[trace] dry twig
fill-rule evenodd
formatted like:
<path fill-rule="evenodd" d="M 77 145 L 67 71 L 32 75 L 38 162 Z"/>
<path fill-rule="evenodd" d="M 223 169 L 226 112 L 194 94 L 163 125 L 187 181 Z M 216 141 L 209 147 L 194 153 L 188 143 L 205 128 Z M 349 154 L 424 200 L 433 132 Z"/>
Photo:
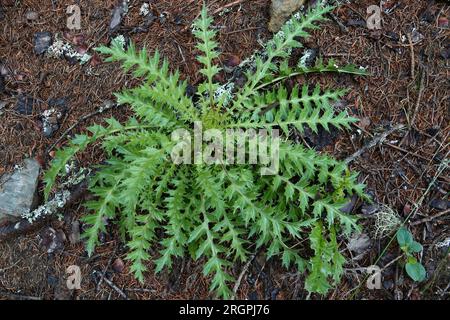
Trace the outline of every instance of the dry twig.
<path fill-rule="evenodd" d="M 234 300 L 236 296 L 238 290 L 242 280 L 250 265 L 254 259 L 255 258 L 255 254 L 253 254 L 248 261 L 244 266 L 234 286 L 233 290 L 233 294 L 231 298 L 231 300 Z"/>
<path fill-rule="evenodd" d="M 104 280 L 108 285 L 110 287 L 115 291 L 123 298 L 127 300 L 129 299 L 127 295 L 121 289 L 115 285 L 112 281 L 105 277 Z M 99 271 L 95 270 L 94 269 L 94 274 L 96 274 L 100 276 L 102 276 L 102 275 Z"/>
<path fill-rule="evenodd" d="M 372 148 L 381 143 L 391 134 L 404 128 L 405 128 L 405 125 L 401 124 L 397 124 L 397 125 L 379 135 L 375 137 L 368 143 L 360 149 L 350 156 L 345 159 L 345 163 L 349 164 L 350 163 L 363 154 L 367 150 Z"/>
<path fill-rule="evenodd" d="M 411 223 L 412 226 L 418 225 L 424 223 L 433 221 L 435 219 L 445 215 L 449 213 L 450 211 L 450 209 L 447 209 L 431 217 L 427 217 L 417 221 Z"/>

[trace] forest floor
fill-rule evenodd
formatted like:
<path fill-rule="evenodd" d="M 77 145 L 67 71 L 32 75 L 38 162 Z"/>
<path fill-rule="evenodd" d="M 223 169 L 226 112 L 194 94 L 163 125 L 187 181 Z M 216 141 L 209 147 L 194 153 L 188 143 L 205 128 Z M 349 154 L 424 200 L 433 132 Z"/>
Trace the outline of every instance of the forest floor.
<path fill-rule="evenodd" d="M 370 30 L 366 27 L 367 7 L 380 1 L 353 1 L 334 10 L 334 18 L 326 22 L 304 42 L 305 48 L 316 49 L 325 60 L 333 58 L 341 65 L 349 63 L 366 67 L 370 75 L 364 77 L 348 75 L 319 75 L 295 78 L 298 85 L 306 81 L 331 88 L 344 87 L 351 89 L 343 101 L 345 109 L 361 120 L 351 131 L 313 134 L 307 133 L 301 139 L 311 147 L 343 160 L 361 149 L 377 136 L 400 124 L 405 127 L 393 131 L 375 146 L 367 149 L 350 163 L 351 169 L 359 172 L 376 204 L 382 204 L 397 212 L 401 220 L 411 214 L 408 224 L 416 240 L 425 246 L 420 258 L 429 275 L 423 283 L 414 283 L 403 270 L 398 246 L 387 238 L 375 238 L 375 224 L 370 205 L 355 202 L 351 212 L 359 215 L 368 244 L 356 255 L 342 243 L 343 253 L 349 259 L 342 282 L 325 297 L 311 296 L 317 299 L 448 299 L 450 280 L 448 242 L 450 238 L 449 193 L 449 170 L 439 171 L 449 156 L 449 56 L 450 46 L 448 21 L 450 7 L 442 2 L 407 0 L 388 1 L 382 14 L 382 30 Z M 155 19 L 146 30 L 139 8 L 144 1 L 134 1 L 118 30 L 113 35 L 109 31 L 111 12 L 118 3 L 114 0 L 88 0 L 80 2 L 82 17 L 80 32 L 68 31 L 66 27 L 66 7 L 77 1 L 5 0 L 0 4 L 0 66 L 2 73 L 0 85 L 0 174 L 10 171 L 25 158 L 34 157 L 46 168 L 54 152 L 53 144 L 60 148 L 67 143 L 66 129 L 76 124 L 70 134 L 81 132 L 88 126 L 113 116 L 122 121 L 131 115 L 126 106 L 120 106 L 82 121 L 78 120 L 96 111 L 107 101 L 114 100 L 113 93 L 136 83 L 115 64 L 103 63 L 98 55 L 83 65 L 63 59 L 57 59 L 34 54 L 33 36 L 37 32 L 50 32 L 93 54 L 92 48 L 109 42 L 114 35 L 123 34 L 139 47 L 145 46 L 151 51 L 158 49 L 193 87 L 199 80 L 195 43 L 189 27 L 199 13 L 202 1 L 172 0 L 151 1 L 151 11 Z M 61 250 L 50 254 L 42 244 L 43 233 L 50 227 L 69 238 L 72 232 L 72 224 L 87 212 L 81 199 L 61 213 L 63 219 L 56 219 L 32 233 L 0 243 L 0 298 L 91 299 L 152 299 L 210 299 L 209 280 L 202 275 L 202 264 L 185 258 L 177 261 L 172 271 L 154 275 L 151 263 L 143 286 L 129 272 L 129 264 L 125 259 L 126 249 L 112 226 L 93 256 L 88 257 L 82 242 L 63 241 Z M 232 0 L 207 0 L 209 11 L 214 13 L 214 25 L 218 27 L 222 64 L 236 58 L 241 61 L 248 57 L 272 36 L 267 27 L 270 16 L 270 0 L 247 0 L 225 8 Z M 244 299 L 305 299 L 304 276 L 292 270 L 284 270 L 276 259 L 265 262 L 257 256 L 250 265 L 238 290 L 238 297 Z M 66 108 L 58 129 L 49 136 L 43 134 L 41 115 L 49 106 L 50 99 L 60 99 Z M 364 268 L 375 263 L 384 270 L 381 290 L 366 289 Z M 80 290 L 71 291 L 66 288 L 66 268 L 72 265 L 79 265 L 83 276 Z M 76 157 L 81 166 L 91 166 L 104 160 L 100 149 L 92 148 Z M 17 106 L 20 96 L 32 97 L 29 114 L 18 113 Z M 238 264 L 231 270 L 237 278 L 244 266 Z M 230 75 L 223 73 L 216 80 L 224 83 Z M 304 49 L 293 52 L 293 59 L 299 59 Z M 39 189 L 41 198 L 43 185 L 40 180 Z M 29 15 L 37 12 L 38 18 Z"/>

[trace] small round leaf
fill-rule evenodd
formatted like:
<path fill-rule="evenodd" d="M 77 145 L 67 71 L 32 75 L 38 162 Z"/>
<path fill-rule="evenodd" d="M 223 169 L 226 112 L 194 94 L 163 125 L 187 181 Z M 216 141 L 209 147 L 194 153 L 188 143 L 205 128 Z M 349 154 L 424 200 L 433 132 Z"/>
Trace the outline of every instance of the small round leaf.
<path fill-rule="evenodd" d="M 418 263 L 407 263 L 406 266 L 406 271 L 407 273 L 414 281 L 419 282 L 424 280 L 426 276 L 426 271 L 422 264 Z"/>
<path fill-rule="evenodd" d="M 419 243 L 415 241 L 413 241 L 409 246 L 409 248 L 410 252 L 417 253 L 422 251 L 423 250 L 423 246 Z"/>
<path fill-rule="evenodd" d="M 397 240 L 400 246 L 407 246 L 413 242 L 413 238 L 411 233 L 404 227 L 401 227 L 397 232 Z"/>

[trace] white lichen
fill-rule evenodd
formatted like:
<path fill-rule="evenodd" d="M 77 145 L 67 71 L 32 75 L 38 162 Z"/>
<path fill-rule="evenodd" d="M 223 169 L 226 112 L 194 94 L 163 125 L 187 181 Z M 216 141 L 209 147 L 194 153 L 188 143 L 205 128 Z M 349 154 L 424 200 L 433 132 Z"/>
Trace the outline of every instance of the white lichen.
<path fill-rule="evenodd" d="M 234 82 L 229 82 L 231 83 L 228 83 L 218 87 L 214 94 L 214 100 L 217 102 L 222 101 L 223 106 L 227 106 L 230 101 L 232 100 L 233 96 Z"/>
<path fill-rule="evenodd" d="M 256 52 L 249 57 L 245 59 L 239 64 L 239 68 L 242 69 L 249 66 L 251 67 L 253 66 L 254 68 L 255 64 L 255 61 L 258 54 L 258 52 Z"/>
<path fill-rule="evenodd" d="M 145 17 L 146 16 L 150 13 L 150 7 L 149 3 L 146 2 L 142 4 L 140 8 L 139 13 L 140 15 Z"/>
<path fill-rule="evenodd" d="M 123 10 L 124 14 L 127 14 L 129 11 L 129 4 L 130 0 L 124 0 L 123 3 Z"/>
<path fill-rule="evenodd" d="M 43 130 L 45 134 L 50 135 L 54 130 L 54 129 L 57 125 L 57 121 L 62 118 L 62 113 L 54 108 L 53 108 L 46 110 L 41 114 L 43 126 Z"/>
<path fill-rule="evenodd" d="M 437 242 L 435 246 L 438 248 L 442 248 L 449 247 L 450 245 L 450 237 L 448 238 L 447 238 L 443 241 L 438 243 Z"/>
<path fill-rule="evenodd" d="M 219 15 L 219 16 L 223 16 L 232 11 L 231 10 L 230 8 L 226 8 L 220 12 Z"/>
<path fill-rule="evenodd" d="M 275 39 L 279 39 L 281 41 L 285 40 L 286 36 L 283 30 L 280 30 L 280 31 L 276 33 L 274 37 Z"/>
<path fill-rule="evenodd" d="M 88 62 L 92 57 L 92 56 L 86 53 L 82 55 L 79 60 L 82 65 Z"/>
<path fill-rule="evenodd" d="M 24 169 L 24 167 L 22 165 L 16 164 L 13 169 L 16 171 L 20 171 Z"/>
<path fill-rule="evenodd" d="M 312 49 L 307 49 L 299 60 L 298 65 L 298 67 L 302 68 L 306 68 L 307 66 L 307 62 L 311 57 L 314 53 L 314 50 Z"/>
<path fill-rule="evenodd" d="M 68 172 L 67 176 L 64 182 L 61 183 L 61 187 L 65 187 L 70 188 L 75 185 L 77 185 L 83 181 L 90 173 L 90 169 L 82 168 L 81 168 L 77 171 L 76 172 L 76 167 L 74 162 L 72 162 L 71 165 L 65 167 L 66 172 Z"/>
<path fill-rule="evenodd" d="M 46 53 L 48 57 L 57 58 L 65 58 L 63 57 L 75 59 L 81 64 L 84 64 L 90 60 L 92 56 L 87 53 L 80 53 L 75 50 L 70 43 L 62 41 L 61 39 L 57 40 L 48 48 Z"/>
<path fill-rule="evenodd" d="M 120 34 L 121 35 L 119 35 L 112 39 L 112 44 L 115 45 L 120 46 L 123 50 L 125 47 L 126 41 L 124 36 Z"/>
<path fill-rule="evenodd" d="M 86 179 L 90 172 L 90 170 L 85 168 L 81 168 L 77 171 L 73 162 L 69 165 L 66 165 L 65 168 L 67 175 L 63 183 L 61 184 L 62 190 L 56 193 L 54 197 L 51 200 L 32 211 L 23 213 L 22 216 L 25 219 L 30 223 L 33 223 L 38 220 L 46 216 L 57 215 L 59 210 L 63 208 L 71 197 L 71 192 L 69 191 L 72 187 L 77 185 Z"/>
<path fill-rule="evenodd" d="M 75 162 L 73 161 L 70 162 L 65 164 L 64 168 L 66 173 L 66 175 L 68 175 L 72 172 L 74 171 L 75 166 Z"/>
<path fill-rule="evenodd" d="M 41 218 L 45 216 L 53 215 L 53 214 L 57 213 L 58 209 L 60 209 L 64 207 L 70 197 L 71 193 L 67 190 L 63 190 L 55 195 L 53 199 L 49 201 L 45 204 L 40 206 L 36 209 L 30 212 L 24 214 L 21 216 L 30 223 L 32 223 Z"/>
<path fill-rule="evenodd" d="M 393 209 L 388 206 L 384 205 L 380 205 L 379 209 L 374 213 L 375 219 L 375 238 L 381 239 L 389 235 L 393 232 L 398 229 L 401 224 L 401 220 L 397 213 Z"/>
<path fill-rule="evenodd" d="M 56 58 L 60 58 L 64 57 L 65 52 L 69 51 L 71 48 L 71 46 L 67 43 L 61 40 L 56 40 L 47 50 L 47 56 Z"/>

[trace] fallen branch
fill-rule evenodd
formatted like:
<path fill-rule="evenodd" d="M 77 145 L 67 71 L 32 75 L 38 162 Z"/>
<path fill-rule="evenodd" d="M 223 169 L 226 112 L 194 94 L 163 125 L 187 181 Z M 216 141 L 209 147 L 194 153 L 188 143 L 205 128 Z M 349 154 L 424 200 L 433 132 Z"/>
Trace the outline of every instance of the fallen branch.
<path fill-rule="evenodd" d="M 342 33 L 348 33 L 348 28 L 342 23 L 338 17 L 331 12 L 329 14 L 332 19 L 339 27 Z"/>
<path fill-rule="evenodd" d="M 437 218 L 438 218 L 447 214 L 450 212 L 450 209 L 447 209 L 431 217 L 427 217 L 417 221 L 411 223 L 411 226 L 413 226 L 421 224 L 426 222 L 430 222 Z"/>
<path fill-rule="evenodd" d="M 10 239 L 19 235 L 35 231 L 48 221 L 48 219 L 62 209 L 72 204 L 81 198 L 87 189 L 88 183 L 87 184 L 87 177 L 82 182 L 74 186 L 71 192 L 66 189 L 57 193 L 53 199 L 38 208 L 37 210 L 45 211 L 46 214 L 41 216 L 37 220 L 30 221 L 27 219 L 22 219 L 19 221 L 0 226 L 0 241 Z M 56 199 L 64 199 L 63 203 L 59 203 L 57 207 L 54 203 Z"/>
<path fill-rule="evenodd" d="M 158 290 L 153 289 L 139 288 L 127 288 L 126 290 L 127 292 L 131 292 L 148 293 L 158 293 Z"/>
<path fill-rule="evenodd" d="M 408 34 L 408 38 L 411 55 L 411 77 L 414 81 L 415 77 L 415 62 L 414 47 L 414 43 L 413 45 L 411 34 Z"/>
<path fill-rule="evenodd" d="M 345 159 L 345 163 L 349 164 L 350 163 L 360 156 L 369 149 L 370 149 L 383 142 L 387 137 L 393 133 L 402 129 L 406 126 L 402 124 L 399 124 L 395 126 L 379 135 L 374 137 L 371 141 L 364 146 L 353 154 Z"/>
<path fill-rule="evenodd" d="M 242 280 L 248 269 L 250 265 L 253 261 L 255 257 L 255 254 L 250 257 L 250 258 L 243 268 L 234 286 L 233 290 L 233 294 L 231 298 L 231 300 L 234 300 L 236 296 L 238 290 Z"/>
<path fill-rule="evenodd" d="M 413 126 L 419 110 L 421 101 L 423 95 L 424 89 L 424 85 L 426 73 L 422 71 L 421 76 L 419 91 L 418 96 L 416 103 L 415 108 L 411 121 L 410 125 Z"/>
<path fill-rule="evenodd" d="M 115 291 L 122 297 L 127 300 L 129 300 L 128 296 L 118 287 L 110 280 L 108 278 L 104 277 L 104 280 L 108 285 L 110 287 Z M 94 270 L 93 272 L 99 276 L 102 276 L 102 273 L 98 271 Z"/>
<path fill-rule="evenodd" d="M 215 15 L 228 8 L 241 4 L 247 0 L 236 0 L 221 7 L 217 9 L 213 12 L 213 15 Z"/>
<path fill-rule="evenodd" d="M 212 14 L 213 16 L 219 13 L 225 9 L 241 4 L 247 0 L 236 0 L 223 6 L 215 10 Z M 182 30 L 182 32 L 186 32 L 191 26 L 192 25 L 186 25 Z M 200 12 L 195 16 L 194 21 L 198 19 L 200 17 L 201 13 Z"/>
<path fill-rule="evenodd" d="M 105 277 L 107 271 L 112 262 L 112 260 L 114 257 L 117 251 L 117 246 L 116 246 L 113 253 L 110 257 L 108 262 L 104 268 L 100 278 L 96 286 L 96 291 L 98 292 L 103 281 Z"/>
<path fill-rule="evenodd" d="M 40 297 L 30 296 L 7 292 L 7 291 L 0 290 L 0 297 L 3 296 L 5 296 L 13 300 L 44 300 Z"/>

